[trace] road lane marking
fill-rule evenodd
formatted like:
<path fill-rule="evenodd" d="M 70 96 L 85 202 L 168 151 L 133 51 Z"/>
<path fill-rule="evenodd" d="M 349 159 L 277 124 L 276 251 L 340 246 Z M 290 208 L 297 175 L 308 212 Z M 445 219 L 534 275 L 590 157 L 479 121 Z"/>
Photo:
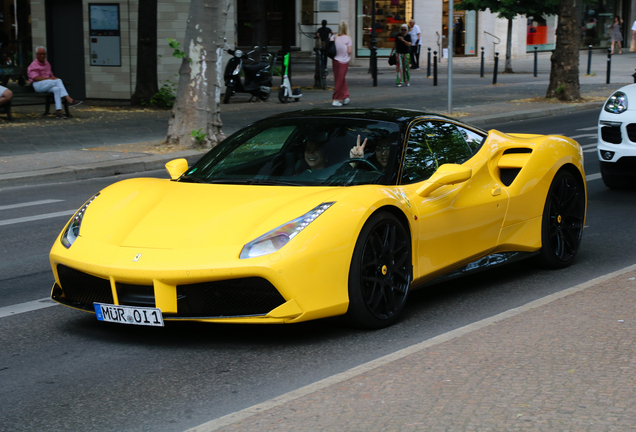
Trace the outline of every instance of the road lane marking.
<path fill-rule="evenodd" d="M 64 216 L 74 215 L 77 209 L 73 210 L 69 210 L 51 213 L 44 214 L 25 217 L 19 218 L 9 219 L 0 221 L 0 226 L 5 225 L 10 225 L 14 224 L 34 221 Z"/>
<path fill-rule="evenodd" d="M 593 153 L 597 152 L 597 149 L 595 148 L 589 148 L 591 149 L 587 149 L 583 150 L 583 153 Z"/>
<path fill-rule="evenodd" d="M 533 301 L 524 305 L 440 335 L 348 370 L 276 397 L 264 402 L 230 414 L 189 429 L 185 432 L 212 432 L 224 427 L 228 426 L 270 409 L 277 407 L 326 388 L 335 385 L 373 370 L 390 364 L 411 355 L 432 347 L 458 338 L 496 323 L 514 317 L 532 309 L 543 306 L 570 295 L 604 282 L 617 276 L 636 270 L 636 264 L 578 285 Z"/>
<path fill-rule="evenodd" d="M 586 176 L 586 180 L 587 182 L 599 179 L 601 178 L 601 174 L 599 173 L 594 173 L 596 174 L 591 174 Z"/>
<path fill-rule="evenodd" d="M 594 147 L 592 148 L 596 148 L 597 147 L 597 143 L 593 143 L 591 144 L 587 144 L 580 147 L 583 149 L 588 149 Z"/>
<path fill-rule="evenodd" d="M 595 133 L 596 134 L 585 134 L 572 136 L 569 138 L 573 139 L 584 138 L 589 138 L 593 137 L 595 138 L 599 135 Z"/>
<path fill-rule="evenodd" d="M 42 299 L 18 304 L 4 307 L 0 307 L 0 318 L 2 318 L 36 310 L 58 305 L 59 304 L 47 297 Z"/>
<path fill-rule="evenodd" d="M 0 210 L 3 210 L 12 209 L 30 206 L 41 205 L 59 202 L 61 202 L 65 200 L 50 199 L 48 200 L 42 200 L 30 202 L 1 206 L 0 205 Z"/>
<path fill-rule="evenodd" d="M 598 129 L 598 125 L 596 126 L 595 126 L 583 128 L 575 129 L 578 131 L 596 130 Z"/>

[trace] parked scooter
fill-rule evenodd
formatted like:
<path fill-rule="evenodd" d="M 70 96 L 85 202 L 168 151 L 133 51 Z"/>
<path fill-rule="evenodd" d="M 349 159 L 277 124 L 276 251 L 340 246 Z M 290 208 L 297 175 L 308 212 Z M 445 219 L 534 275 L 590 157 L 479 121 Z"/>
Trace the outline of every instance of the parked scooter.
<path fill-rule="evenodd" d="M 280 87 L 278 95 L 279 101 L 282 103 L 286 103 L 292 101 L 298 101 L 302 94 L 299 89 L 292 89 L 291 81 L 288 76 L 289 70 L 289 62 L 290 54 L 289 52 L 285 54 L 283 63 L 284 65 L 283 81 Z"/>
<path fill-rule="evenodd" d="M 248 93 L 252 95 L 251 101 L 253 97 L 257 97 L 264 101 L 268 99 L 270 95 L 272 84 L 272 73 L 274 57 L 268 52 L 266 47 L 262 47 L 261 61 L 257 62 L 249 56 L 259 49 L 255 46 L 253 51 L 244 54 L 240 49 L 231 50 L 228 45 L 227 53 L 233 56 L 229 61 L 225 69 L 224 78 L 226 88 L 223 103 L 227 104 L 232 96 L 236 93 Z M 245 76 L 241 80 L 241 72 Z"/>

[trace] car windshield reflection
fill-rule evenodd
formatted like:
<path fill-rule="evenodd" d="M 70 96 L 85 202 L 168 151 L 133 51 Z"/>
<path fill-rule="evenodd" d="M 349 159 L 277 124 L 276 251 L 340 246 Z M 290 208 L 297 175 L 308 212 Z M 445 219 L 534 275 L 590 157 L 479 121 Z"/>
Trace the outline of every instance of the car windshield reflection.
<path fill-rule="evenodd" d="M 178 180 L 206 183 L 295 186 L 342 186 L 368 184 L 395 184 L 397 169 L 398 145 L 400 141 L 400 125 L 381 121 L 340 118 L 297 118 L 293 119 L 269 119 L 254 124 L 231 136 L 207 154 Z M 357 146 L 364 146 L 361 152 L 351 152 Z"/>

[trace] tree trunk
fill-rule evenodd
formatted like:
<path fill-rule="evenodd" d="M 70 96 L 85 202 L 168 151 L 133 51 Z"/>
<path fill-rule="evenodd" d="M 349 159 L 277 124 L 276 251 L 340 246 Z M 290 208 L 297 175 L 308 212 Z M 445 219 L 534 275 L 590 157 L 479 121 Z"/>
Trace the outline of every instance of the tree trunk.
<path fill-rule="evenodd" d="M 139 0 L 138 11 L 138 28 L 137 70 L 135 91 L 131 99 L 131 105 L 141 105 L 142 101 L 149 101 L 158 91 L 157 64 L 157 0 Z"/>
<path fill-rule="evenodd" d="M 179 81 L 176 100 L 173 108 L 166 140 L 170 143 L 196 147 L 212 148 L 224 138 L 220 116 L 220 99 L 223 82 L 223 53 L 226 22 L 230 0 L 191 0 L 184 47 L 187 55 L 183 60 L 179 73 Z M 206 135 L 203 141 L 197 141 L 191 137 L 192 132 L 199 130 Z"/>
<path fill-rule="evenodd" d="M 579 52 L 578 48 L 579 36 L 579 28 L 575 11 L 576 0 L 561 0 L 556 35 L 556 47 L 551 57 L 551 64 L 550 83 L 547 92 L 546 97 L 551 98 L 555 97 L 563 101 L 572 101 L 580 99 L 579 70 Z"/>
<path fill-rule="evenodd" d="M 506 58 L 505 59 L 505 68 L 503 73 L 514 73 L 512 69 L 511 62 L 512 34 L 513 36 L 513 19 L 508 19 L 507 36 Z"/>

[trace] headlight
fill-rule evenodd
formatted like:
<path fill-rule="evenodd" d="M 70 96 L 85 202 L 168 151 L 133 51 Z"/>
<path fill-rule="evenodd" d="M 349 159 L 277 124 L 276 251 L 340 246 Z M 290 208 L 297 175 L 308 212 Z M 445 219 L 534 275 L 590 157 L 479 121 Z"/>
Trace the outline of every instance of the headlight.
<path fill-rule="evenodd" d="M 61 242 L 66 248 L 70 248 L 74 241 L 79 237 L 80 227 L 87 208 L 90 203 L 100 194 L 98 193 L 88 200 L 75 214 L 71 220 L 68 224 L 64 232 L 61 237 Z"/>
<path fill-rule="evenodd" d="M 328 202 L 321 204 L 302 216 L 278 227 L 248 243 L 244 246 L 240 254 L 240 259 L 252 258 L 269 254 L 277 251 L 285 245 L 326 210 L 336 202 Z"/>
<path fill-rule="evenodd" d="M 616 114 L 619 114 L 627 110 L 628 106 L 628 100 L 626 94 L 622 92 L 617 91 L 608 99 L 604 107 L 605 111 Z"/>

